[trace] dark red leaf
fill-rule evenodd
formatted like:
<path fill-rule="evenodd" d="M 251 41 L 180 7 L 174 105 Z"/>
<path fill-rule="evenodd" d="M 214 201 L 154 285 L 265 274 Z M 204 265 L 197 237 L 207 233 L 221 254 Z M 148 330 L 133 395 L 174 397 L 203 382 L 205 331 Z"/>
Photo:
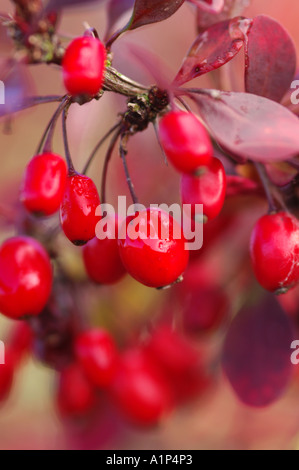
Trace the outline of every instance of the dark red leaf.
<path fill-rule="evenodd" d="M 199 34 L 188 53 L 175 79 L 176 84 L 181 85 L 195 78 L 218 68 L 222 66 L 234 58 L 243 46 L 247 31 L 251 24 L 251 20 L 239 17 L 232 20 L 227 20 L 216 24 Z"/>
<path fill-rule="evenodd" d="M 135 0 L 110 0 L 107 7 L 108 19 L 108 23 L 106 37 L 109 37 L 112 33 L 115 26 L 119 19 L 127 12 L 131 9 L 133 8 Z"/>
<path fill-rule="evenodd" d="M 296 52 L 294 44 L 287 31 L 276 21 L 264 15 L 254 18 L 252 25 L 248 33 L 248 39 L 246 47 L 246 62 L 245 83 L 247 92 L 266 97 L 279 102 L 290 88 L 291 83 L 295 76 L 296 64 Z"/>
<path fill-rule="evenodd" d="M 249 406 L 260 407 L 268 406 L 279 398 L 285 390 L 291 376 L 292 365 L 290 359 L 291 352 L 290 348 L 293 337 L 293 333 L 290 321 L 273 295 L 267 295 L 260 305 L 243 309 L 236 317 L 231 324 L 224 343 L 222 361 L 223 370 L 236 394 L 241 401 Z"/>
<path fill-rule="evenodd" d="M 203 94 L 197 95 L 195 99 L 198 105 L 199 112 L 214 138 L 224 150 L 234 155 L 256 161 L 267 162 L 287 160 L 299 153 L 299 119 L 286 108 L 275 102 L 262 97 L 246 93 L 228 92 L 222 92 L 214 90 Z"/>
<path fill-rule="evenodd" d="M 133 14 L 128 26 L 126 29 L 128 30 L 132 30 L 145 25 L 158 22 L 165 20 L 174 14 L 183 4 L 186 0 L 135 0 L 135 4 Z"/>
<path fill-rule="evenodd" d="M 47 12 L 53 11 L 57 11 L 65 8 L 79 6 L 85 6 L 86 4 L 97 3 L 102 3 L 105 1 L 103 0 L 49 0 L 49 1 L 46 6 L 44 11 Z"/>

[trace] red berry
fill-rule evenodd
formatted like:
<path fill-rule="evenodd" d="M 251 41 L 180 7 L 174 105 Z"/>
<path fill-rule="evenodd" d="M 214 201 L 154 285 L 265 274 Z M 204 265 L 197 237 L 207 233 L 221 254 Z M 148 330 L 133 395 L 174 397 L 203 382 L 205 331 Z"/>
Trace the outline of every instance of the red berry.
<path fill-rule="evenodd" d="M 181 179 L 181 195 L 183 204 L 189 204 L 192 206 L 191 211 L 193 217 L 199 216 L 195 207 L 196 204 L 203 204 L 203 209 L 204 221 L 212 220 L 218 216 L 224 204 L 226 192 L 226 177 L 224 168 L 220 160 L 214 157 L 207 167 L 203 167 L 199 169 L 198 176 L 183 175 Z"/>
<path fill-rule="evenodd" d="M 175 168 L 179 171 L 185 173 L 194 173 L 198 167 L 209 164 L 213 154 L 213 148 L 208 134 L 204 127 L 201 123 L 193 114 L 180 111 L 171 111 L 161 119 L 159 127 L 159 136 L 162 147 L 166 155 Z"/>
<path fill-rule="evenodd" d="M 191 371 L 193 371 L 197 368 L 199 361 L 199 357 L 197 352 L 191 344 L 184 337 L 180 335 L 170 327 L 166 325 L 164 325 L 157 328 L 153 333 L 146 347 L 146 349 L 152 359 L 159 364 L 160 367 L 167 373 L 179 377 Z"/>
<path fill-rule="evenodd" d="M 45 154 L 35 156 L 29 163 L 26 169 L 21 190 L 21 201 L 29 212 L 42 215 L 49 216 L 58 211 L 63 195 L 65 187 L 67 174 L 67 167 L 65 161 L 59 156 L 52 153 L 43 153 Z"/>
<path fill-rule="evenodd" d="M 119 246 L 121 258 L 124 265 L 128 272 L 137 280 L 143 284 L 150 287 L 162 287 L 170 285 L 177 281 L 186 269 L 189 258 L 189 253 L 185 247 L 185 240 L 181 226 L 173 219 L 171 215 L 159 209 L 154 208 L 145 210 L 132 217 L 128 217 L 124 223 L 126 226 L 126 237 L 123 239 L 119 239 Z"/>
<path fill-rule="evenodd" d="M 63 230 L 69 240 L 76 245 L 83 245 L 93 238 L 95 237 L 95 230 L 99 217 L 95 215 L 97 207 L 101 204 L 96 186 L 90 178 L 86 176 L 77 174 L 67 176 L 66 187 L 60 209 L 60 217 Z"/>
<path fill-rule="evenodd" d="M 0 312 L 13 319 L 19 319 L 25 316 L 30 315 L 37 316 L 44 308 L 49 298 L 52 285 L 52 269 L 50 260 L 48 254 L 39 242 L 29 237 L 17 237 L 7 240 L 0 248 Z"/>
<path fill-rule="evenodd" d="M 10 348 L 14 351 L 14 356 L 15 354 L 16 361 L 21 361 L 24 357 L 31 349 L 33 345 L 33 335 L 32 330 L 27 322 L 17 322 L 10 334 L 9 343 Z"/>
<path fill-rule="evenodd" d="M 275 214 L 266 215 L 259 219 L 255 226 L 251 236 L 250 249 L 252 264 L 257 279 L 262 286 L 266 289 L 273 292 L 281 293 L 285 292 L 299 282 L 299 221 L 291 214 L 284 212 L 280 212 Z"/>
<path fill-rule="evenodd" d="M 114 372 L 115 372 L 116 360 L 118 356 L 117 350 L 113 339 L 109 333 L 101 329 L 94 329 L 80 334 L 75 341 L 75 351 L 77 359 L 81 365 L 84 372 L 88 378 L 95 386 L 102 387 L 107 387 L 111 382 Z"/>
<path fill-rule="evenodd" d="M 161 374 L 147 358 L 139 350 L 132 350 L 126 352 L 120 360 L 111 388 L 112 395 L 115 403 L 123 414 L 131 421 L 136 424 L 148 426 L 157 424 L 171 408 L 172 402 L 171 393 L 167 383 Z"/>
<path fill-rule="evenodd" d="M 117 218 L 111 218 L 106 221 L 106 232 L 107 238 L 103 239 L 94 238 L 83 247 L 83 258 L 86 270 L 90 278 L 95 282 L 101 284 L 112 284 L 118 282 L 126 273 L 126 271 L 120 257 L 117 238 L 118 230 L 118 225 L 119 223 Z"/>
<path fill-rule="evenodd" d="M 81 368 L 78 364 L 73 364 L 62 370 L 59 380 L 57 395 L 57 407 L 62 416 L 67 417 L 73 417 L 87 414 L 95 407 L 96 401 L 96 393 L 94 388 L 85 376 Z"/>
<path fill-rule="evenodd" d="M 79 37 L 72 41 L 69 45 L 65 53 L 62 64 L 64 84 L 69 94 L 74 96 L 79 95 L 85 95 L 94 96 L 99 92 L 102 86 L 104 79 L 106 56 L 106 51 L 104 46 L 99 39 L 91 37 Z"/>
<path fill-rule="evenodd" d="M 210 332 L 217 329 L 223 322 L 227 315 L 229 307 L 229 303 L 226 295 L 222 292 L 220 288 L 215 286 L 205 286 L 201 285 L 199 288 L 190 290 L 187 294 L 182 296 L 182 304 L 183 314 L 182 318 L 184 327 L 187 332 L 193 335 Z"/>

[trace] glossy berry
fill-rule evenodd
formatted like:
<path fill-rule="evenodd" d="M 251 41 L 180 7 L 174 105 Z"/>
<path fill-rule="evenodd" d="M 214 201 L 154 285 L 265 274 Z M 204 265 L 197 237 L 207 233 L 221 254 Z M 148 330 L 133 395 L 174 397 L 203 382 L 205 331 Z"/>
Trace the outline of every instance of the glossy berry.
<path fill-rule="evenodd" d="M 185 173 L 194 173 L 197 168 L 210 163 L 213 153 L 213 148 L 208 134 L 201 122 L 191 113 L 187 113 L 182 111 L 171 111 L 162 118 L 159 125 L 159 136 L 162 147 L 168 159 L 178 171 Z"/>
<path fill-rule="evenodd" d="M 151 287 L 162 287 L 170 285 L 177 281 L 184 272 L 187 266 L 189 258 L 189 254 L 185 247 L 185 240 L 181 226 L 167 213 L 158 209 L 148 209 L 142 211 L 136 215 L 128 218 L 124 223 L 126 230 L 125 238 L 119 238 L 119 244 L 120 256 L 125 267 L 132 277 L 144 285 Z M 125 230 L 123 225 L 121 231 Z"/>
<path fill-rule="evenodd" d="M 30 161 L 26 169 L 21 190 L 21 200 L 28 211 L 37 215 L 41 215 L 50 216 L 59 210 L 65 187 L 67 174 L 67 167 L 65 161 L 59 156 L 52 153 L 46 153 L 36 156 Z"/>
<path fill-rule="evenodd" d="M 172 395 L 167 383 L 162 375 L 146 357 L 141 351 L 135 350 L 130 350 L 125 353 L 120 361 L 111 387 L 111 391 L 114 402 L 127 419 L 136 424 L 147 426 L 154 425 L 160 422 L 170 409 L 172 405 Z"/>
<path fill-rule="evenodd" d="M 62 64 L 63 72 L 63 80 L 68 93 L 74 96 L 81 95 L 95 96 L 100 90 L 103 84 L 106 58 L 106 51 L 104 46 L 99 39 L 91 37 L 79 37 L 72 41 L 69 45 L 65 53 Z"/>
<path fill-rule="evenodd" d="M 226 177 L 224 168 L 220 160 L 213 157 L 209 165 L 198 170 L 198 176 L 182 175 L 181 182 L 181 190 L 182 204 L 191 204 L 191 213 L 193 218 L 197 219 L 200 215 L 196 209 L 196 204 L 203 204 L 203 210 L 204 222 L 210 221 L 218 216 L 224 204 L 226 192 Z"/>
<path fill-rule="evenodd" d="M 0 312 L 9 317 L 15 319 L 19 319 L 25 316 L 35 316 L 41 313 L 45 306 L 49 298 L 52 285 L 52 269 L 50 260 L 48 254 L 39 242 L 29 237 L 15 237 L 4 242 L 0 248 Z"/>
<path fill-rule="evenodd" d="M 59 380 L 57 394 L 57 406 L 60 413 L 63 417 L 73 417 L 85 415 L 95 408 L 96 400 L 96 393 L 92 384 L 88 381 L 81 368 L 78 364 L 73 364 L 62 370 Z"/>
<path fill-rule="evenodd" d="M 68 239 L 77 246 L 83 245 L 96 236 L 95 233 L 96 225 L 100 218 L 96 214 L 96 209 L 101 204 L 96 186 L 90 178 L 86 176 L 78 174 L 72 174 L 67 177 L 66 186 L 60 209 L 60 217 L 63 230 Z"/>
<path fill-rule="evenodd" d="M 105 221 L 106 226 L 105 231 L 106 235 L 106 239 L 98 239 L 97 236 L 87 243 L 83 248 L 83 258 L 85 267 L 90 279 L 99 284 L 113 284 L 119 281 L 126 273 L 126 271 L 120 257 L 117 238 L 119 224 L 118 219 L 113 217 Z"/>
<path fill-rule="evenodd" d="M 80 334 L 75 341 L 75 351 L 78 362 L 80 363 L 84 372 L 90 381 L 96 386 L 101 388 L 106 387 L 111 383 L 113 377 L 118 356 L 116 346 L 113 339 L 109 333 L 101 329 L 93 329 Z"/>
<path fill-rule="evenodd" d="M 251 235 L 250 248 L 251 259 L 255 275 L 260 284 L 266 289 L 273 292 L 281 293 L 285 292 L 299 282 L 299 221 L 291 214 L 284 212 L 277 212 L 279 213 L 262 216 L 256 224 Z"/>

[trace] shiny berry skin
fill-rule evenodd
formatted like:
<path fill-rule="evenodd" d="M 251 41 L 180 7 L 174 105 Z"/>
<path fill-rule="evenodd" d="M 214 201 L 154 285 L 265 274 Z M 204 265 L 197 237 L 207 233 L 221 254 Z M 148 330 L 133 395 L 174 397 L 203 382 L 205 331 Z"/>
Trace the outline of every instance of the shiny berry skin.
<path fill-rule="evenodd" d="M 57 394 L 57 406 L 60 413 L 63 417 L 78 417 L 89 413 L 95 406 L 97 399 L 96 392 L 92 384 L 88 381 L 81 368 L 78 364 L 75 363 L 62 370 L 59 379 Z"/>
<path fill-rule="evenodd" d="M 104 46 L 99 39 L 91 37 L 78 37 L 71 42 L 67 48 L 62 62 L 63 76 L 64 84 L 69 94 L 74 96 L 81 95 L 95 96 L 100 90 L 103 84 L 106 59 L 106 51 Z"/>
<path fill-rule="evenodd" d="M 195 204 L 203 204 L 203 210 L 204 222 L 212 220 L 218 216 L 221 211 L 224 204 L 226 193 L 226 177 L 224 168 L 220 160 L 213 157 L 209 165 L 199 169 L 198 176 L 182 175 L 181 182 L 181 191 L 182 203 L 191 205 L 191 215 L 196 218 L 200 215 L 196 213 Z"/>
<path fill-rule="evenodd" d="M 209 164 L 213 155 L 213 149 L 210 138 L 206 130 L 199 120 L 191 113 L 180 111 L 171 111 L 162 118 L 159 125 L 159 136 L 162 147 L 167 157 L 172 164 L 179 172 L 188 173 L 194 173 L 198 167 Z"/>
<path fill-rule="evenodd" d="M 67 167 L 65 161 L 59 156 L 52 153 L 45 153 L 36 156 L 30 161 L 26 169 L 22 185 L 20 198 L 26 209 L 33 214 L 39 215 L 50 216 L 59 210 L 60 204 L 64 193 L 67 174 Z"/>
<path fill-rule="evenodd" d="M 42 245 L 37 241 L 29 237 L 14 237 L 4 242 L 0 248 L 0 312 L 6 316 L 13 319 L 20 319 L 25 316 L 36 316 L 42 312 L 50 296 L 52 285 L 52 269 L 49 257 Z"/>
<path fill-rule="evenodd" d="M 149 287 L 154 287 L 158 288 L 170 285 L 177 281 L 184 272 L 187 266 L 189 258 L 189 253 L 185 247 L 185 240 L 182 229 L 178 223 L 173 219 L 171 215 L 159 209 L 153 208 L 141 211 L 137 216 L 128 217 L 124 223 L 126 226 L 126 237 L 118 240 L 121 259 L 125 267 L 131 276 L 141 283 Z M 138 237 L 134 240 L 135 228 L 138 233 Z M 174 239 L 175 235 L 180 238 Z"/>
<path fill-rule="evenodd" d="M 96 209 L 100 204 L 100 200 L 96 186 L 90 178 L 86 176 L 78 174 L 72 174 L 67 177 L 66 187 L 60 208 L 60 219 L 63 230 L 68 239 L 74 244 L 78 246 L 86 244 L 87 242 L 95 237 L 95 230 L 99 217 L 95 215 Z"/>
<path fill-rule="evenodd" d="M 124 277 L 126 271 L 120 257 L 117 238 L 118 228 L 119 223 L 117 218 L 111 218 L 104 222 L 107 224 L 106 233 L 107 231 L 107 239 L 100 240 L 96 236 L 83 247 L 83 259 L 86 270 L 90 279 L 99 284 L 114 284 Z"/>
<path fill-rule="evenodd" d="M 255 275 L 260 284 L 267 290 L 278 293 L 284 293 L 299 282 L 299 221 L 291 214 L 284 212 L 279 212 L 275 214 L 266 215 L 259 219 L 254 228 L 251 236 L 250 249 L 251 259 Z"/>
<path fill-rule="evenodd" d="M 142 352 L 136 349 L 125 352 L 120 360 L 111 388 L 112 397 L 115 404 L 126 418 L 133 423 L 143 426 L 152 426 L 158 424 L 162 419 L 170 410 L 172 406 L 172 395 L 167 382 L 162 375 L 146 357 Z"/>
<path fill-rule="evenodd" d="M 107 331 L 100 329 L 93 329 L 82 333 L 75 339 L 75 353 L 78 361 L 89 380 L 96 386 L 102 388 L 106 387 L 111 383 L 115 370 L 116 364 L 118 357 L 116 346 L 112 337 Z"/>

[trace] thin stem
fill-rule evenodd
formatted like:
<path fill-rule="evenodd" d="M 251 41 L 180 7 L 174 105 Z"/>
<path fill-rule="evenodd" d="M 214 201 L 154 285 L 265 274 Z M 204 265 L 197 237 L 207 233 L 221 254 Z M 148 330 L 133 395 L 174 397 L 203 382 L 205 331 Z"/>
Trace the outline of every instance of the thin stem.
<path fill-rule="evenodd" d="M 40 154 L 43 150 L 50 150 L 51 148 L 51 143 L 54 131 L 55 126 L 60 115 L 70 98 L 69 99 L 66 95 L 62 102 L 57 109 L 54 114 L 51 118 L 44 132 L 36 152 L 36 155 Z"/>
<path fill-rule="evenodd" d="M 183 106 L 188 112 L 192 113 L 192 111 L 190 107 L 183 98 L 177 96 L 176 98 Z"/>
<path fill-rule="evenodd" d="M 256 169 L 258 173 L 263 186 L 268 201 L 269 207 L 269 213 L 277 212 L 277 206 L 271 190 L 271 184 L 269 180 L 268 176 L 266 172 L 265 167 L 263 164 L 254 162 L 256 163 L 254 163 Z"/>
<path fill-rule="evenodd" d="M 159 135 L 157 123 L 155 120 L 153 123 L 153 126 L 155 131 L 156 137 L 162 153 L 165 165 L 168 166 L 168 162 L 167 157 L 162 146 Z"/>
<path fill-rule="evenodd" d="M 101 189 L 102 187 L 101 194 L 101 200 L 102 204 L 106 203 L 106 191 L 107 177 L 109 164 L 115 147 L 118 139 L 121 134 L 122 130 L 123 129 L 118 129 L 116 133 L 114 135 L 111 141 L 105 157 L 104 165 L 103 169 L 102 178 Z"/>
<path fill-rule="evenodd" d="M 27 98 L 20 108 L 19 110 L 24 110 L 35 106 L 40 104 L 44 104 L 56 102 L 60 102 L 64 100 L 66 95 L 61 96 L 55 95 L 51 95 L 49 96 L 35 97 L 31 97 Z"/>
<path fill-rule="evenodd" d="M 68 166 L 69 173 L 75 173 L 75 171 L 70 152 L 69 147 L 67 132 L 67 128 L 66 124 L 67 116 L 70 104 L 68 104 L 68 106 L 63 109 L 62 122 L 63 140 L 64 142 L 65 154 Z"/>
<path fill-rule="evenodd" d="M 97 144 L 91 154 L 87 161 L 83 170 L 82 174 L 86 174 L 95 156 L 100 148 L 104 143 L 110 136 L 114 131 L 120 127 L 121 123 L 122 122 L 119 122 L 109 130 Z"/>
<path fill-rule="evenodd" d="M 134 189 L 134 187 L 129 171 L 126 158 L 127 152 L 126 148 L 125 147 L 125 142 L 126 137 L 122 137 L 121 140 L 119 150 L 120 150 L 120 154 L 123 164 L 125 172 L 127 184 L 128 184 L 129 190 L 134 204 L 138 204 L 138 199 Z"/>

